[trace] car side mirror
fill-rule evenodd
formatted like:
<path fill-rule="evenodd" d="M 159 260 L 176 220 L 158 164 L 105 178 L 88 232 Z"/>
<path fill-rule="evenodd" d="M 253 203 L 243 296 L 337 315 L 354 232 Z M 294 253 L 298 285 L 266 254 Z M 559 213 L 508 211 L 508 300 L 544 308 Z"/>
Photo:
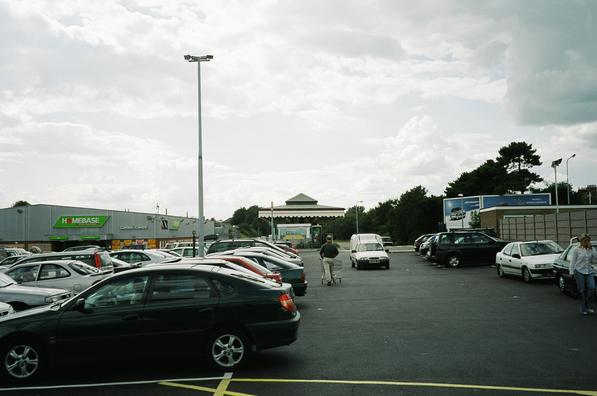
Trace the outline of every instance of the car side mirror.
<path fill-rule="evenodd" d="M 85 305 L 85 299 L 83 298 L 78 298 L 74 304 L 73 303 L 72 309 L 80 312 L 86 312 Z"/>
<path fill-rule="evenodd" d="M 351 250 L 351 253 L 356 253 L 356 250 Z"/>
<path fill-rule="evenodd" d="M 385 249 L 385 252 L 388 253 L 391 251 L 389 249 Z"/>
<path fill-rule="evenodd" d="M 512 257 L 517 259 L 521 259 L 521 256 L 518 254 L 513 254 Z"/>

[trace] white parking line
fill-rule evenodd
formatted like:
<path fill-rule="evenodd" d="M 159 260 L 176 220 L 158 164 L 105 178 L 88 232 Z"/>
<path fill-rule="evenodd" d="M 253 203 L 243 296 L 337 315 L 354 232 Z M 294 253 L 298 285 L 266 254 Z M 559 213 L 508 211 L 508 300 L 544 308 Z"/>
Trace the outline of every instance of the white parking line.
<path fill-rule="evenodd" d="M 0 392 L 9 391 L 41 390 L 65 389 L 70 388 L 104 387 L 117 386 L 139 385 L 146 384 L 158 384 L 162 382 L 180 382 L 203 381 L 219 381 L 230 378 L 225 375 L 218 377 L 190 378 L 168 379 L 147 380 L 141 381 L 115 382 L 100 383 L 80 384 L 57 385 L 47 386 L 14 387 L 8 388 L 0 388 Z"/>

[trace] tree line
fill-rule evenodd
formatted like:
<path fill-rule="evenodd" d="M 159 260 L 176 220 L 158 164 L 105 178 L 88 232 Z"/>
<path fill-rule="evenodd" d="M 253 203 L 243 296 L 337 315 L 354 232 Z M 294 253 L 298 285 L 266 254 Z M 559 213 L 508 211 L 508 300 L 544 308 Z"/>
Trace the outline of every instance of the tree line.
<path fill-rule="evenodd" d="M 457 178 L 447 184 L 443 196 L 430 195 L 425 187 L 418 185 L 400 195 L 399 199 L 389 199 L 368 210 L 358 205 L 348 209 L 343 217 L 319 220 L 325 234 L 333 234 L 335 239 L 346 240 L 356 231 L 357 214 L 360 233 L 374 233 L 391 236 L 394 242 L 400 244 L 410 244 L 421 234 L 439 231 L 439 222 L 443 221 L 443 199 L 459 196 L 494 195 L 531 192 L 536 193 L 544 192 L 552 194 L 552 202 L 555 202 L 554 183 L 548 184 L 531 169 L 542 164 L 539 156 L 531 144 L 524 142 L 514 142 L 498 149 L 498 156 L 494 159 L 489 159 L 473 170 L 464 172 Z M 241 208 L 234 212 L 231 223 L 239 227 L 244 236 L 270 235 L 269 222 L 257 218 L 258 206 L 247 208 Z M 567 187 L 570 191 L 570 204 L 581 204 L 582 197 L 580 192 L 572 190 L 572 186 L 558 182 L 558 199 L 561 204 L 567 203 Z M 255 233 L 261 229 L 261 234 Z"/>

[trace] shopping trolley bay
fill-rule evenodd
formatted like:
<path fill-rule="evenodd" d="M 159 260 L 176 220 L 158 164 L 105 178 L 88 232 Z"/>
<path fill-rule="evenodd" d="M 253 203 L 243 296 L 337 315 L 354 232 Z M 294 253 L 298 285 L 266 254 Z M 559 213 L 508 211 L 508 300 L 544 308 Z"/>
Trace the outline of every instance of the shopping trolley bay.
<path fill-rule="evenodd" d="M 594 340 L 597 333 L 597 316 L 582 317 L 577 313 L 575 300 L 562 295 L 551 280 L 526 284 L 516 279 L 500 279 L 492 266 L 474 266 L 459 268 L 437 268 L 413 252 L 390 253 L 390 269 L 358 269 L 351 267 L 347 251 L 342 251 L 338 257 L 343 262 L 342 281 L 329 286 L 321 281 L 321 263 L 318 251 L 301 251 L 309 284 L 308 294 L 294 298 L 302 318 L 298 340 L 288 346 L 258 352 L 242 367 L 233 372 L 225 373 L 212 370 L 199 359 L 123 360 L 88 366 L 67 365 L 29 386 L 28 390 L 7 390 L 4 394 L 29 394 L 50 395 L 146 394 L 155 395 L 217 394 L 288 395 L 323 394 L 327 395 L 412 394 L 500 394 L 547 393 L 556 389 L 568 395 L 582 389 L 587 394 L 597 390 L 597 377 L 592 366 L 585 364 L 597 357 L 597 343 L 582 340 Z"/>

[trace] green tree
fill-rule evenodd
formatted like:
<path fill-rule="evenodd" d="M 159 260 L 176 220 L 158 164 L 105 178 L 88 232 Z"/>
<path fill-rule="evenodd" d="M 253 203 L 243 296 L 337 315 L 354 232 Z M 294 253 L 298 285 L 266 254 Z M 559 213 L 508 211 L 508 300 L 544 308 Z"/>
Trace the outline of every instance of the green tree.
<path fill-rule="evenodd" d="M 532 145 L 525 142 L 513 142 L 506 146 L 502 147 L 498 152 L 499 155 L 496 160 L 499 166 L 502 166 L 508 173 L 505 184 L 509 192 L 519 192 L 522 194 L 527 191 L 530 185 L 540 182 L 543 180 L 539 175 L 530 171 L 530 168 L 541 165 L 540 157 L 536 152 Z"/>
<path fill-rule="evenodd" d="M 16 201 L 11 207 L 13 208 L 25 206 L 29 206 L 32 205 L 28 202 L 23 200 L 18 200 L 20 201 Z"/>
<path fill-rule="evenodd" d="M 503 194 L 507 192 L 506 180 L 508 176 L 506 169 L 494 160 L 488 160 L 472 171 L 462 173 L 456 180 L 449 183 L 445 190 L 446 197 L 455 197 L 459 194 L 466 196 L 496 194 Z"/>
<path fill-rule="evenodd" d="M 578 191 L 574 191 L 571 185 L 564 182 L 562 183 L 558 183 L 558 201 L 559 205 L 566 205 L 568 201 L 567 200 L 567 186 L 570 190 L 570 204 L 575 205 L 579 205 L 584 204 L 582 195 Z M 531 187 L 531 192 L 536 193 L 547 193 L 551 194 L 551 201 L 554 206 L 556 201 L 555 196 L 555 183 L 549 184 L 545 183 L 540 187 Z"/>
<path fill-rule="evenodd" d="M 257 205 L 255 205 L 248 208 L 242 207 L 236 210 L 233 214 L 231 221 L 232 224 L 237 226 L 241 235 L 247 237 L 256 237 L 264 235 L 269 235 L 271 232 L 271 228 L 270 224 L 267 220 L 258 217 L 258 213 L 259 209 Z"/>

